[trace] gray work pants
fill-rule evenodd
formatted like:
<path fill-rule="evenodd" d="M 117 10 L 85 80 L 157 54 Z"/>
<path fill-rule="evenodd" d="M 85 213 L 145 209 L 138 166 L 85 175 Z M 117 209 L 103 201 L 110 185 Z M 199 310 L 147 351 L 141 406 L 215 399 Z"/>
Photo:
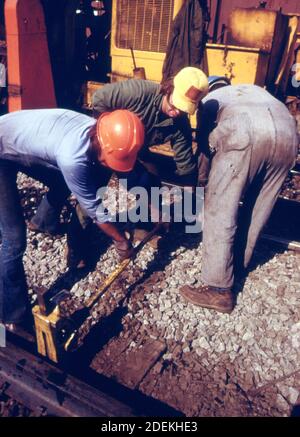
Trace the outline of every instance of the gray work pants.
<path fill-rule="evenodd" d="M 212 160 L 208 183 L 205 195 L 203 237 L 203 255 L 202 278 L 204 283 L 216 287 L 231 288 L 234 281 L 234 259 L 238 261 L 244 268 L 248 266 L 255 245 L 262 229 L 269 217 L 282 185 L 289 171 L 294 165 L 298 149 L 298 139 L 295 122 L 284 107 L 274 109 L 260 106 L 254 108 L 231 106 L 223 110 L 217 126 L 210 136 L 210 143 L 215 147 L 216 152 Z M 244 204 L 242 214 L 241 229 L 238 229 L 238 215 L 239 203 L 244 198 Z M 237 242 L 237 230 L 241 231 L 239 240 Z"/>

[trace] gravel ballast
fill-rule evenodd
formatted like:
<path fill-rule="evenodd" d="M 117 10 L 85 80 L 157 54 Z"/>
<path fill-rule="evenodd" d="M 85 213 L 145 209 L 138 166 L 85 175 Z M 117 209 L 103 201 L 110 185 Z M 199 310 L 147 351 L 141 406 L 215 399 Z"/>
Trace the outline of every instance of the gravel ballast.
<path fill-rule="evenodd" d="M 107 294 L 101 298 L 88 321 L 89 326 L 110 315 L 121 305 L 125 310 L 121 320 L 122 329 L 117 338 L 111 338 L 96 355 L 92 363 L 93 368 L 109 376 L 113 373 L 114 357 L 109 353 L 114 343 L 132 335 L 137 339 L 130 344 L 131 351 L 139 347 L 139 337 L 149 337 L 166 342 L 167 350 L 145 376 L 139 386 L 140 390 L 167 403 L 190 416 L 230 415 L 289 416 L 298 401 L 300 385 L 300 254 L 284 251 L 262 243 L 257 246 L 247 278 L 236 284 L 237 306 L 231 315 L 223 314 L 196 307 L 184 301 L 179 294 L 179 288 L 184 284 L 196 285 L 200 283 L 202 256 L 201 244 L 196 236 L 180 233 L 168 237 L 159 251 L 148 244 L 139 255 L 135 263 Z M 83 303 L 114 269 L 118 263 L 116 252 L 108 240 L 96 231 L 92 246 L 99 251 L 99 259 L 94 270 L 89 272 L 66 273 L 64 254 L 66 237 L 54 238 L 28 232 L 28 245 L 24 260 L 31 297 L 34 302 L 37 288 L 69 288 L 75 303 Z M 32 179 L 19 175 L 19 185 L 27 219 L 31 216 L 43 191 L 43 187 Z"/>

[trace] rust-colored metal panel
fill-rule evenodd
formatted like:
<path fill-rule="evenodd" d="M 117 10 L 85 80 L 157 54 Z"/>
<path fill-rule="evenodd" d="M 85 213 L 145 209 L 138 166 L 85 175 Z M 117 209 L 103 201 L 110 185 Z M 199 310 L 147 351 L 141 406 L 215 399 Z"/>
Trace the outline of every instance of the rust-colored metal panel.
<path fill-rule="evenodd" d="M 300 4 L 299 0 L 271 0 L 267 1 L 267 7 L 270 9 L 279 10 L 281 7 L 283 13 L 300 13 Z"/>
<path fill-rule="evenodd" d="M 56 101 L 47 41 L 43 10 L 39 0 L 6 0 L 5 5 L 5 18 L 7 45 L 8 79 L 8 108 L 10 112 L 22 109 L 45 108 L 56 107 Z"/>
<path fill-rule="evenodd" d="M 221 40 L 222 29 L 228 25 L 230 12 L 235 8 L 245 8 L 258 7 L 259 3 L 259 0 L 212 0 L 211 11 L 211 22 L 209 28 L 209 34 L 212 36 L 214 32 L 214 28 L 216 17 L 217 6 L 220 5 L 220 13 L 217 28 L 218 42 L 222 41 Z M 266 9 L 277 10 L 281 8 L 283 13 L 293 13 L 300 14 L 300 0 L 268 0 L 266 5 Z"/>
<path fill-rule="evenodd" d="M 262 9 L 250 8 L 240 8 L 232 11 L 229 18 L 229 22 L 227 38 L 226 42 L 229 44 L 245 47 L 261 48 L 263 51 L 271 52 L 277 18 L 277 13 L 273 11 L 267 11 Z"/>

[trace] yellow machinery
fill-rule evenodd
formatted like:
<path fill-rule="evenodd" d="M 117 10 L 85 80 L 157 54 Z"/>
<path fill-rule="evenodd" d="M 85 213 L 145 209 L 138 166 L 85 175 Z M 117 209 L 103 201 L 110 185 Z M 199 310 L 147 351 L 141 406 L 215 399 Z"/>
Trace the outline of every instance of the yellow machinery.
<path fill-rule="evenodd" d="M 281 96 L 285 95 L 288 81 L 294 60 L 294 52 L 297 35 L 298 17 L 285 15 L 278 11 L 255 8 L 237 8 L 231 12 L 226 40 L 226 44 L 207 43 L 204 62 L 206 73 L 210 75 L 225 76 L 230 79 L 233 84 L 243 83 L 256 84 L 267 88 L 272 92 Z M 133 71 L 136 66 L 144 68 L 147 79 L 160 82 L 162 75 L 162 68 L 171 31 L 172 22 L 185 0 L 167 0 L 151 2 L 144 0 L 113 0 L 112 7 L 111 52 L 112 65 L 110 77 L 112 82 L 134 77 Z M 87 86 L 87 107 L 91 106 L 91 95 L 100 84 L 91 81 Z M 191 122 L 194 128 L 196 123 L 193 116 Z"/>
<path fill-rule="evenodd" d="M 124 0 L 113 0 L 112 9 L 112 24 L 111 45 L 112 67 L 112 80 L 119 80 L 128 77 L 132 77 L 133 63 L 131 52 L 131 47 L 134 51 L 137 65 L 146 69 L 146 79 L 157 81 L 161 80 L 162 67 L 170 34 L 172 21 L 175 17 L 185 0 L 167 0 L 152 2 L 146 0 L 129 2 Z"/>
<path fill-rule="evenodd" d="M 207 74 L 212 75 L 227 76 L 234 83 L 250 83 L 268 87 L 276 84 L 278 88 L 284 75 L 286 79 L 286 67 L 290 68 L 297 35 L 298 17 L 285 15 L 278 11 L 255 8 L 237 8 L 232 11 L 228 25 L 226 44 L 207 44 L 206 53 Z M 112 81 L 125 79 L 132 76 L 133 64 L 131 50 L 133 48 L 137 65 L 145 68 L 147 79 L 160 81 L 165 52 L 170 34 L 172 20 L 180 9 L 185 0 L 165 0 L 160 2 L 113 0 L 111 49 L 112 63 Z"/>
<path fill-rule="evenodd" d="M 109 293 L 109 288 L 115 281 L 129 266 L 135 259 L 140 250 L 150 241 L 154 238 L 159 238 L 157 235 L 161 227 L 161 223 L 157 223 L 154 227 L 135 247 L 133 253 L 130 258 L 125 258 L 106 280 L 95 291 L 90 298 L 85 301 L 84 305 L 70 316 L 66 318 L 61 312 L 60 304 L 68 299 L 70 295 L 67 290 L 62 290 L 50 299 L 46 293 L 38 293 L 38 304 L 34 306 L 33 311 L 37 341 L 37 348 L 39 353 L 56 363 L 64 359 L 65 353 L 75 350 L 80 344 L 79 338 L 80 336 L 80 330 L 90 314 L 91 310 L 104 293 Z"/>
<path fill-rule="evenodd" d="M 299 17 L 295 15 L 285 15 L 278 11 L 255 8 L 236 8 L 231 12 L 224 44 L 207 43 L 205 52 L 204 67 L 208 75 L 225 76 L 230 79 L 232 84 L 244 83 L 255 84 L 266 88 L 276 95 L 281 97 L 285 96 L 290 76 L 293 72 L 294 55 L 297 38 L 297 32 Z M 139 67 L 145 70 L 146 79 L 161 82 L 162 68 L 171 31 L 172 22 L 185 0 L 167 0 L 151 2 L 144 0 L 112 0 L 111 56 L 111 69 L 110 78 L 112 82 L 134 77 L 134 68 Z M 91 108 L 91 95 L 101 84 L 93 82 L 87 82 L 86 108 Z M 194 128 L 196 123 L 193 116 L 191 122 Z M 300 78 L 299 67 L 295 72 Z"/>

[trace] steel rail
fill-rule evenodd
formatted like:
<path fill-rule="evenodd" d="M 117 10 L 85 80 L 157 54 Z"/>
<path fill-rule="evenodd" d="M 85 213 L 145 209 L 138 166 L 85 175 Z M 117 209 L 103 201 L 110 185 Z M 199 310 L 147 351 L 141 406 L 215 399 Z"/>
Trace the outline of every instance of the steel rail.
<path fill-rule="evenodd" d="M 260 238 L 260 239 L 268 241 L 285 247 L 286 249 L 298 252 L 300 252 L 300 242 L 286 239 L 278 236 L 267 234 L 262 234 Z"/>
<path fill-rule="evenodd" d="M 4 347 L 0 348 L 0 392 L 4 394 L 29 408 L 36 415 L 42 415 L 64 417 L 131 417 L 139 415 L 132 408 L 82 381 L 36 356 L 26 350 L 20 348 L 10 342 Z"/>

